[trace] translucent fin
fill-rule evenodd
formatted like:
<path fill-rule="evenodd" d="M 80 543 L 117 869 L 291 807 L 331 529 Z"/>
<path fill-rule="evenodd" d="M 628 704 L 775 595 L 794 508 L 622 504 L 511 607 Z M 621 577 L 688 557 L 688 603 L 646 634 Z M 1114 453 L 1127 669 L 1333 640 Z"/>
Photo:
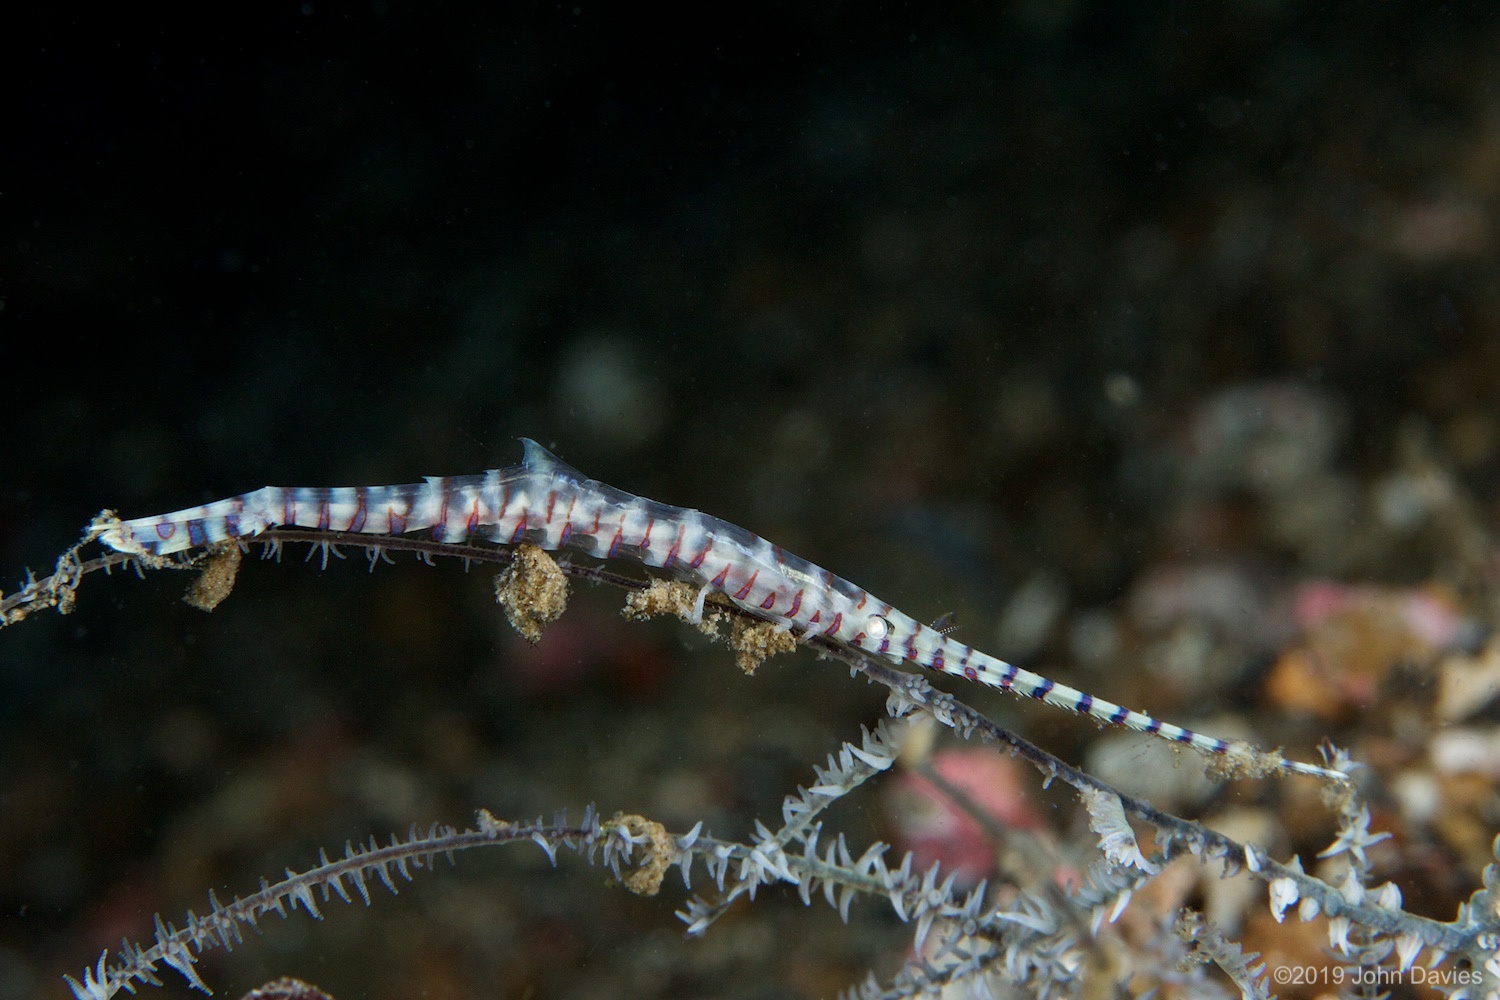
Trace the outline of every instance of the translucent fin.
<path fill-rule="evenodd" d="M 557 457 L 532 438 L 522 437 L 524 452 L 522 466 L 529 472 L 542 474 L 579 484 L 589 482 L 589 478 Z"/>

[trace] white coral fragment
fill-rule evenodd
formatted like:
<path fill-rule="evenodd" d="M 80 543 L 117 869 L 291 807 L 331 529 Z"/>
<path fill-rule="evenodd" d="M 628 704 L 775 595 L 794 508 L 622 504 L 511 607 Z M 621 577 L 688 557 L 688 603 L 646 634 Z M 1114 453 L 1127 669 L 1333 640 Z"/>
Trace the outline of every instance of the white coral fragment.
<path fill-rule="evenodd" d="M 85 969 L 82 983 L 70 975 L 65 975 L 64 979 L 77 1000 L 107 1000 L 115 994 L 116 988 L 111 981 L 107 971 L 108 950 L 101 954 L 96 968 Z"/>
<path fill-rule="evenodd" d="M 1348 917 L 1340 916 L 1330 918 L 1328 926 L 1329 942 L 1330 948 L 1336 948 L 1346 956 L 1350 954 L 1351 945 L 1348 939 L 1348 935 L 1351 929 L 1351 922 Z"/>
<path fill-rule="evenodd" d="M 1283 923 L 1286 908 L 1298 900 L 1301 894 L 1296 882 L 1292 878 L 1284 877 L 1273 880 L 1270 884 L 1269 889 L 1270 910 L 1277 923 Z"/>
<path fill-rule="evenodd" d="M 1317 856 L 1323 858 L 1335 856 L 1346 851 L 1350 853 L 1361 868 L 1369 867 L 1364 848 L 1390 838 L 1391 834 L 1386 832 L 1371 834 L 1368 829 L 1370 817 L 1368 805 L 1362 805 L 1358 813 L 1352 816 L 1346 816 L 1336 840 Z"/>
<path fill-rule="evenodd" d="M 1161 869 L 1142 853 L 1133 830 L 1129 824 L 1118 796 L 1084 787 L 1081 791 L 1081 797 L 1088 811 L 1090 828 L 1100 836 L 1099 845 L 1106 857 L 1114 864 L 1136 868 L 1148 874 L 1157 874 Z"/>
<path fill-rule="evenodd" d="M 1399 964 L 1399 971 L 1404 974 L 1412 967 L 1423 945 L 1422 940 L 1414 931 L 1397 936 L 1396 943 L 1396 948 Z"/>

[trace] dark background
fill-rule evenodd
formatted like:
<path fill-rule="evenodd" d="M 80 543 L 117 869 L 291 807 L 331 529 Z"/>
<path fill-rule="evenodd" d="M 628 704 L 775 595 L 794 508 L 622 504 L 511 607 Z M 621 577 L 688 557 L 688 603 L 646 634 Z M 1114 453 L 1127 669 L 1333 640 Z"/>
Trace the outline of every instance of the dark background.
<path fill-rule="evenodd" d="M 625 5 L 241 5 L 206 12 L 35 10 L 3 31 L 4 120 L 0 124 L 0 377 L 9 421 L 0 473 L 0 580 L 45 568 L 102 506 L 138 517 L 262 486 L 402 482 L 514 463 L 524 433 L 609 484 L 739 522 L 927 619 L 958 608 L 968 641 L 1173 719 L 1221 708 L 1304 760 L 1329 723 L 1267 715 L 1256 686 L 1286 629 L 1256 623 L 1214 638 L 1221 673 L 1157 679 L 1080 665 L 1079 622 L 1146 642 L 1130 608 L 1153 569 L 1213 566 L 1250 583 L 1270 608 L 1306 578 L 1447 584 L 1478 628 L 1488 622 L 1500 432 L 1495 208 L 1500 182 L 1500 27 L 1489 4 L 1074 3 L 644 9 Z M 219 888 L 234 892 L 347 837 L 490 809 L 517 817 L 593 801 L 738 836 L 878 708 L 878 696 L 805 654 L 747 682 L 676 630 L 618 626 L 610 594 L 587 595 L 530 658 L 503 631 L 483 576 L 449 567 L 306 567 L 249 565 L 234 598 L 210 618 L 175 603 L 176 579 L 89 581 L 76 616 L 33 620 L 0 636 L 0 996 L 61 996 L 58 976 Z M 231 996 L 280 971 L 304 974 L 340 996 L 819 995 L 898 962 L 903 932 L 880 913 L 848 932 L 784 899 L 684 947 L 666 902 L 629 899 L 577 865 L 557 876 L 508 855 L 461 866 L 372 911 L 278 933 L 210 974 Z M 1007 720 L 1077 760 L 1096 732 L 1045 709 L 992 702 Z M 1060 598 L 1034 644 L 1007 648 L 999 610 L 1031 581 Z M 1480 535 L 1454 535 L 1408 487 L 1438 473 Z M 870 806 L 850 823 L 864 840 L 891 835 Z"/>

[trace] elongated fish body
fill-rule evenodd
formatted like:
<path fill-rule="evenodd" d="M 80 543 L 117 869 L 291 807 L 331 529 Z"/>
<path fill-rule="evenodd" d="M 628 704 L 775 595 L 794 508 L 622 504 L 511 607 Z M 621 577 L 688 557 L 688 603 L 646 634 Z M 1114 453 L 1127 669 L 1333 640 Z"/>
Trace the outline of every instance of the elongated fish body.
<path fill-rule="evenodd" d="M 588 478 L 530 439 L 522 439 L 525 450 L 521 465 L 464 477 L 429 477 L 420 484 L 334 488 L 266 488 L 170 514 L 109 523 L 97 536 L 103 544 L 129 554 L 165 555 L 222 541 L 253 536 L 275 525 L 380 535 L 428 532 L 433 540 L 457 543 L 482 532 L 501 545 L 530 542 L 545 550 L 577 549 L 602 559 L 627 558 L 678 574 L 707 591 L 716 591 L 755 616 L 899 663 L 910 662 L 1222 756 L 1244 748 L 1189 730 L 1089 695 L 986 654 L 924 624 L 846 580 L 742 528 L 696 510 L 675 507 L 639 497 Z M 1342 779 L 1337 772 L 1307 764 L 1285 761 L 1286 771 Z"/>

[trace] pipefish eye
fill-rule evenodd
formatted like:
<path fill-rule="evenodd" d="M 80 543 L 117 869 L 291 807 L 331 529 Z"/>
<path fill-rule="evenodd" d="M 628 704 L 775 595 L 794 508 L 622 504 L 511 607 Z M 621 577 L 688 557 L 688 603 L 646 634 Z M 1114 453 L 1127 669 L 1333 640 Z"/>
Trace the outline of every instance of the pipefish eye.
<path fill-rule="evenodd" d="M 884 617 L 877 615 L 871 615 L 866 623 L 865 630 L 867 636 L 877 640 L 886 638 L 891 633 L 891 623 Z"/>

